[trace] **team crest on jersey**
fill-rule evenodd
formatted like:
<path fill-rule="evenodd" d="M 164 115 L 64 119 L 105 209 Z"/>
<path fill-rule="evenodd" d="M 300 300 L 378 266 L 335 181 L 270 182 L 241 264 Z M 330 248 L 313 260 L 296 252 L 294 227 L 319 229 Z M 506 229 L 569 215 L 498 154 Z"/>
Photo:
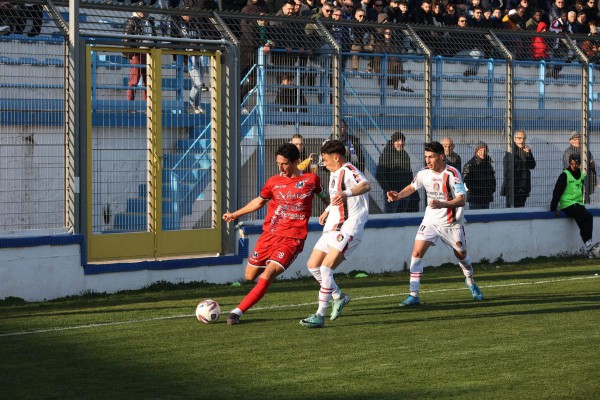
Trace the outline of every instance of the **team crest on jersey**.
<path fill-rule="evenodd" d="M 461 241 L 457 241 L 459 242 L 456 242 L 456 247 L 461 248 L 463 247 L 463 245 Z"/>
<path fill-rule="evenodd" d="M 255 251 L 252 253 L 252 257 L 254 258 L 258 258 L 258 253 L 259 252 Z"/>
<path fill-rule="evenodd" d="M 336 184 L 334 179 L 331 180 L 331 184 L 330 186 L 331 188 L 335 188 Z"/>
<path fill-rule="evenodd" d="M 435 191 L 439 191 L 440 187 L 440 184 L 437 182 L 435 182 L 433 186 L 434 190 Z"/>
<path fill-rule="evenodd" d="M 296 183 L 295 186 L 296 188 L 300 188 L 304 187 L 305 183 L 305 181 L 300 181 Z"/>
<path fill-rule="evenodd" d="M 342 242 L 344 239 L 344 235 L 342 234 L 338 234 L 338 237 L 337 235 L 336 239 L 338 242 Z"/>

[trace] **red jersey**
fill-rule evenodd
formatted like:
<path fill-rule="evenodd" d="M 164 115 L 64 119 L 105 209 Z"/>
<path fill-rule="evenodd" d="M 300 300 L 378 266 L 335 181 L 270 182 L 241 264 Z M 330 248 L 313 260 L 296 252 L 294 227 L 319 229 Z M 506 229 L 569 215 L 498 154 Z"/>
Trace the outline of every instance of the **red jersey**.
<path fill-rule="evenodd" d="M 279 175 L 274 176 L 268 179 L 260 193 L 260 197 L 264 199 L 269 200 L 267 212 L 263 226 L 263 231 L 272 233 L 278 236 L 294 238 L 305 240 L 307 233 L 307 225 L 312 212 L 312 202 L 314 195 L 324 192 L 320 179 L 317 175 L 310 173 L 304 173 L 294 179 Z"/>

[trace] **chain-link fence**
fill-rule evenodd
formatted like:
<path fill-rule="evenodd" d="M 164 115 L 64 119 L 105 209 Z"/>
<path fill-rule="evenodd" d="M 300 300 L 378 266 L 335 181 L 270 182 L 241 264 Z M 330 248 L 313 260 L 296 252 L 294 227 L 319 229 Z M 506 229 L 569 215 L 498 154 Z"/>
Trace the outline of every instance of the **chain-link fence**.
<path fill-rule="evenodd" d="M 580 37 L 555 34 L 341 21 L 332 9 L 333 18 L 256 15 L 179 8 L 165 9 L 121 4 L 82 2 L 79 23 L 81 36 L 99 48 L 91 53 L 91 97 L 85 101 L 93 108 L 92 130 L 100 131 L 112 121 L 125 132 L 138 126 L 145 111 L 143 73 L 135 80 L 130 71 L 137 65 L 119 51 L 100 50 L 100 46 L 115 46 L 130 54 L 136 47 L 165 49 L 161 62 L 163 111 L 169 113 L 167 152 L 185 145 L 178 135 L 186 135 L 190 148 L 198 144 L 210 120 L 196 121 L 190 131 L 190 115 L 203 115 L 208 105 L 202 83 L 198 87 L 199 97 L 191 94 L 195 81 L 186 51 L 193 50 L 201 67 L 205 53 L 232 51 L 223 42 L 228 41 L 237 45 L 231 68 L 240 71 L 239 96 L 229 102 L 231 115 L 240 117 L 239 188 L 236 200 L 239 207 L 257 195 L 264 180 L 276 172 L 275 148 L 295 137 L 303 141 L 303 159 L 313 158 L 305 165 L 316 164 L 321 143 L 332 136 L 346 139 L 352 151 L 351 158 L 372 183 L 371 212 L 391 211 L 385 201 L 385 190 L 402 187 L 423 164 L 423 142 L 441 140 L 451 151 L 448 160 L 457 161 L 472 192 L 471 208 L 519 206 L 524 196 L 525 206 L 547 206 L 566 151 L 590 150 L 583 157 L 589 175 L 594 175 L 593 157 L 600 145 L 597 133 L 598 68 L 595 64 L 600 40 L 595 36 Z M 4 9 L 0 17 L 0 35 L 1 107 L 2 178 L 0 231 L 64 227 L 65 170 L 70 163 L 65 149 L 65 78 L 67 69 L 63 21 L 68 21 L 68 2 L 31 2 L 32 8 Z M 107 197 L 99 200 L 93 223 L 101 231 L 106 223 L 106 204 L 126 206 L 132 190 L 106 191 Z M 151 23 L 138 32 L 127 32 L 127 21 L 141 11 Z M 195 33 L 176 28 L 189 16 L 194 19 Z M 589 202 L 598 203 L 594 179 L 589 179 Z M 422 193 L 420 202 L 413 201 L 401 211 L 424 210 Z M 204 44 L 168 41 L 190 35 Z M 524 137 L 528 152 L 512 142 L 515 136 Z M 135 178 L 135 162 L 131 162 L 136 188 L 146 177 Z M 325 181 L 328 172 L 318 167 L 317 171 Z M 516 156 L 536 159 L 520 163 Z M 134 145 L 123 136 L 124 148 Z M 105 159 L 118 162 L 112 152 Z M 132 34 L 142 37 L 141 41 L 132 40 Z"/>

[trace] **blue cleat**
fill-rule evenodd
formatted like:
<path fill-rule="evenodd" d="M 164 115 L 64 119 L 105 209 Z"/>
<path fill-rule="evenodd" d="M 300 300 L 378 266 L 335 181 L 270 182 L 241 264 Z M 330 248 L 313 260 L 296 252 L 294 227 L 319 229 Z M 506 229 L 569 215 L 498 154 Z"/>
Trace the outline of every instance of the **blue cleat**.
<path fill-rule="evenodd" d="M 324 326 L 324 317 L 316 314 L 313 314 L 305 318 L 300 321 L 300 325 L 310 328 L 320 328 Z"/>
<path fill-rule="evenodd" d="M 465 280 L 465 284 L 470 291 L 474 300 L 479 301 L 483 300 L 483 295 L 481 291 L 475 282 L 474 281 L 472 286 L 468 285 L 466 278 Z"/>
<path fill-rule="evenodd" d="M 340 316 L 342 315 L 343 308 L 350 302 L 350 297 L 346 294 L 342 293 L 341 297 L 338 299 L 333 301 L 332 311 L 330 316 L 330 320 L 332 321 L 336 319 Z"/>
<path fill-rule="evenodd" d="M 409 294 L 406 298 L 406 299 L 402 301 L 402 302 L 398 305 L 402 307 L 407 306 L 413 306 L 420 305 L 420 300 L 418 296 L 413 296 Z"/>

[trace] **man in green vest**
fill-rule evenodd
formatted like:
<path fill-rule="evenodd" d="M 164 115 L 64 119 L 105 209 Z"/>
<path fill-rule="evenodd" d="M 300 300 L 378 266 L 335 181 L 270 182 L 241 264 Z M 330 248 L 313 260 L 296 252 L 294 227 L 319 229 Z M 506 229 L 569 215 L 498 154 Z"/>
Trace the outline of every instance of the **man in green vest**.
<path fill-rule="evenodd" d="M 592 259 L 592 250 L 596 243 L 592 242 L 593 224 L 593 216 L 585 207 L 583 201 L 583 192 L 585 175 L 580 169 L 581 159 L 579 154 L 576 153 L 569 156 L 569 166 L 560 174 L 554 188 L 550 209 L 558 218 L 561 210 L 570 217 L 575 219 L 580 231 L 580 235 L 585 245 L 584 250 Z"/>

